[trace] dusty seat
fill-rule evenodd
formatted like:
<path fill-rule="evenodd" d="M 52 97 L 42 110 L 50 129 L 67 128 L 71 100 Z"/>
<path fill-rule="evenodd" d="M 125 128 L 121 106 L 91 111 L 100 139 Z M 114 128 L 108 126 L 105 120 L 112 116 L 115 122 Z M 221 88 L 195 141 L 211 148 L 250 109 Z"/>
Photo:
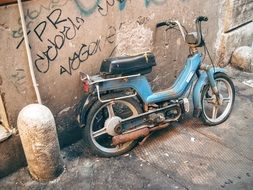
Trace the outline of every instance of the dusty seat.
<path fill-rule="evenodd" d="M 156 65 L 155 58 L 155 56 L 151 53 L 143 53 L 145 54 L 134 55 L 136 56 L 116 57 L 103 60 L 102 64 L 101 65 L 100 71 L 102 74 L 111 75 L 119 75 L 117 74 L 124 75 L 142 74 L 146 74 L 151 72 L 152 71 L 152 67 Z"/>

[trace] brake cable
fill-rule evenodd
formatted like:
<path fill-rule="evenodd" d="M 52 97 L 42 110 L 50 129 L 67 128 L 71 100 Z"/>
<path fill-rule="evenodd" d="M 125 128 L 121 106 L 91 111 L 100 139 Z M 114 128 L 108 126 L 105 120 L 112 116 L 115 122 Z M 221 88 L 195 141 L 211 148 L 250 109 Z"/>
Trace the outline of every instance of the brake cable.
<path fill-rule="evenodd" d="M 211 62 L 212 66 L 214 70 L 214 74 L 215 72 L 215 68 L 213 60 L 211 57 L 210 53 L 204 41 L 204 48 L 205 54 L 207 51 L 207 54 Z"/>
<path fill-rule="evenodd" d="M 212 67 L 213 67 L 215 73 L 215 68 L 213 60 L 211 57 L 210 53 L 206 45 L 205 40 L 203 37 L 201 23 L 199 23 L 199 30 L 201 37 L 202 42 L 204 43 L 204 57 L 202 61 L 204 61 L 206 54 L 206 52 L 211 62 Z"/>

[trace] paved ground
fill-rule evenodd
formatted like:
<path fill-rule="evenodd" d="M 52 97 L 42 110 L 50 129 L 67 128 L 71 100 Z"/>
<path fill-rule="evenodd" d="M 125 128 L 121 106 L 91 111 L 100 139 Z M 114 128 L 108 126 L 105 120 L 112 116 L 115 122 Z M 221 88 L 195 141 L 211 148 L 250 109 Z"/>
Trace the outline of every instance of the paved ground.
<path fill-rule="evenodd" d="M 48 183 L 39 183 L 31 179 L 26 168 L 21 169 L 17 172 L 0 180 L 0 189 L 99 189 L 108 189 L 112 190 L 125 189 L 230 189 L 253 189 L 253 88 L 241 83 L 245 80 L 253 79 L 253 74 L 249 74 L 236 71 L 228 70 L 233 77 L 236 88 L 236 99 L 234 109 L 232 114 L 228 121 L 219 126 L 211 127 L 206 127 L 189 115 L 179 123 L 173 125 L 169 128 L 158 132 L 151 136 L 143 146 L 139 146 L 128 154 L 120 157 L 106 159 L 92 156 L 87 149 L 85 144 L 81 141 L 62 150 L 66 168 L 63 174 L 57 179 Z"/>

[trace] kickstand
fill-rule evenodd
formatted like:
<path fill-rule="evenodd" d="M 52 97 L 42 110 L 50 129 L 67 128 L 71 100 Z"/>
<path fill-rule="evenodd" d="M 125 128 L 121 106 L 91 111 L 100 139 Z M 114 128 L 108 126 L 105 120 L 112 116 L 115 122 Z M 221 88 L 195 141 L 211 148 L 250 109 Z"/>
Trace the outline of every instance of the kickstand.
<path fill-rule="evenodd" d="M 153 132 L 152 132 L 145 137 L 143 139 L 140 143 L 139 141 L 139 145 L 143 145 L 147 139 L 151 136 Z"/>

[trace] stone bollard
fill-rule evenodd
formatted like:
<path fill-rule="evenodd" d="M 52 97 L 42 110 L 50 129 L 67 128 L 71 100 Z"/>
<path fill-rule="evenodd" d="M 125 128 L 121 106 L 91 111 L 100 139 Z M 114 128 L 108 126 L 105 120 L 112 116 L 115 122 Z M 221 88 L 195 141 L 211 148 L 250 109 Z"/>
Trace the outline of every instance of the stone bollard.
<path fill-rule="evenodd" d="M 17 123 L 20 136 L 25 155 L 27 160 L 28 166 L 29 171 L 33 178 L 39 181 L 43 182 L 52 180 L 59 176 L 63 171 L 63 162 L 60 153 L 60 149 L 56 130 L 55 121 L 53 116 L 50 110 L 46 107 L 40 104 L 32 104 L 23 108 L 19 114 Z"/>

